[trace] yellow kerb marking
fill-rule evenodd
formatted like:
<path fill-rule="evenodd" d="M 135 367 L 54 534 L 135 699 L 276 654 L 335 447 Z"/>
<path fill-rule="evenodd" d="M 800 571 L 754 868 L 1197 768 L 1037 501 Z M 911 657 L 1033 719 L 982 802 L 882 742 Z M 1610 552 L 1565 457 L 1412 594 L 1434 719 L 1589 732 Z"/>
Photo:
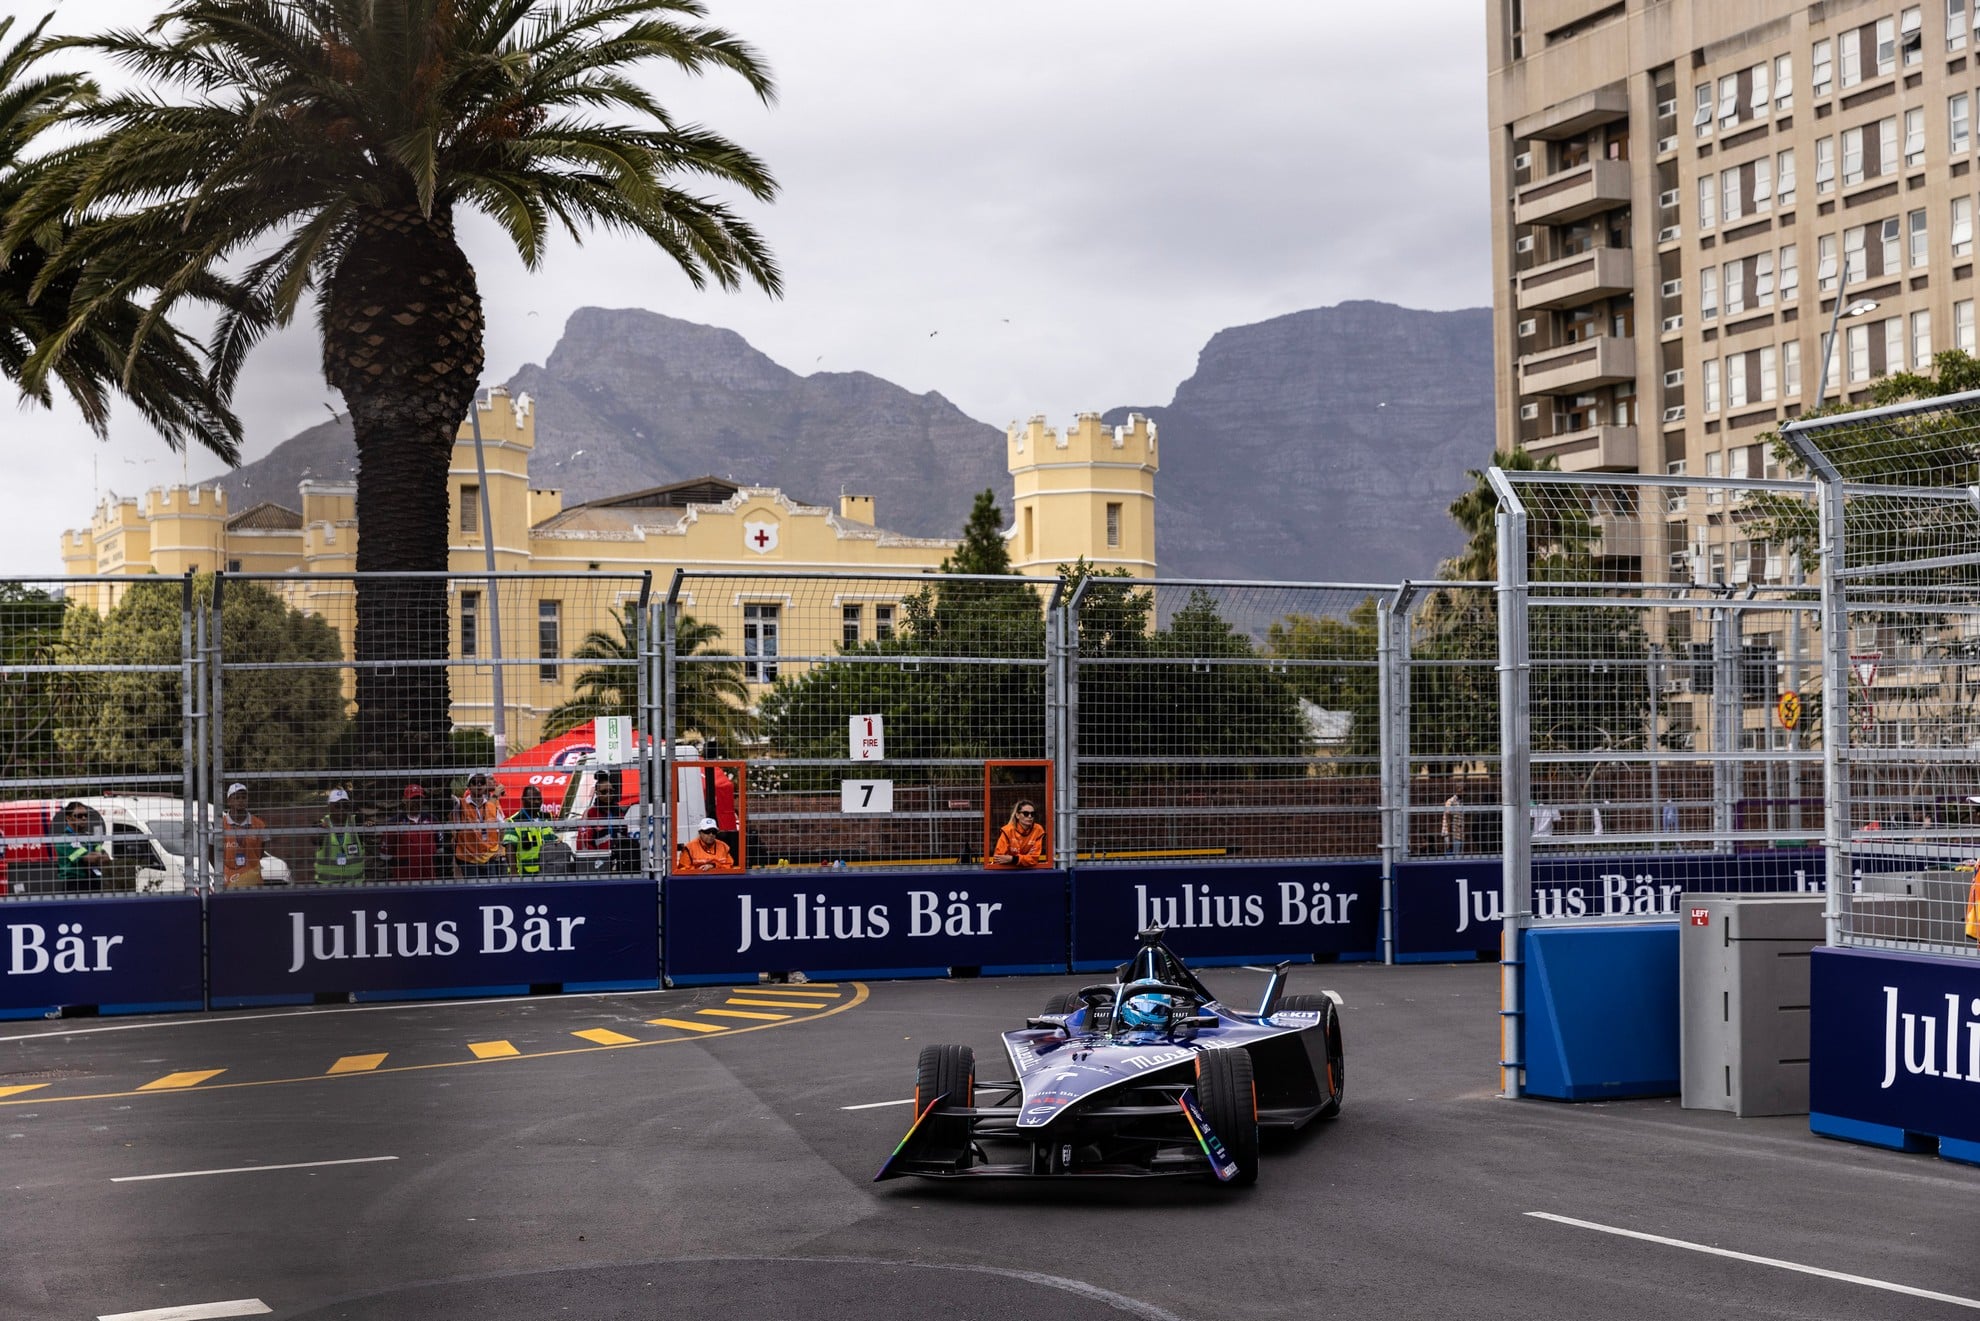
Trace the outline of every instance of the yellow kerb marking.
<path fill-rule="evenodd" d="M 224 1069 L 202 1071 L 177 1072 L 141 1086 L 136 1090 L 143 1091 L 155 1091 L 190 1088 L 219 1075 Z"/>
<path fill-rule="evenodd" d="M 520 1054 L 519 1050 L 505 1039 L 500 1041 L 478 1042 L 469 1043 L 469 1050 L 479 1059 L 489 1059 L 516 1056 Z"/>
<path fill-rule="evenodd" d="M 709 1024 L 670 1018 L 658 1018 L 646 1021 L 652 1025 L 703 1033 L 720 1032 L 728 1030 L 725 1025 Z"/>
<path fill-rule="evenodd" d="M 818 1002 L 786 1000 L 787 999 L 730 998 L 725 1003 L 731 1005 L 742 1005 L 762 1007 L 792 1008 L 810 1010 L 822 1009 L 824 1005 Z"/>
<path fill-rule="evenodd" d="M 838 992 L 834 990 L 816 991 L 811 989 L 782 985 L 769 985 L 747 993 L 787 996 L 813 997 L 823 1000 L 838 999 Z"/>
<path fill-rule="evenodd" d="M 387 1052 L 341 1057 L 326 1071 L 331 1075 L 365 1072 L 378 1068 L 387 1057 Z"/>
<path fill-rule="evenodd" d="M 14 1096 L 43 1088 L 49 1084 L 40 1084 L 18 1085 L 0 1087 L 0 1097 Z"/>
<path fill-rule="evenodd" d="M 637 1038 L 603 1028 L 596 1028 L 584 1030 L 574 1031 L 572 1035 L 603 1045 L 625 1044 L 635 1042 Z"/>
<path fill-rule="evenodd" d="M 755 1020 L 775 1021 L 789 1019 L 792 1015 L 754 1012 L 740 1010 L 702 1009 L 696 1012 L 704 1015 Z"/>

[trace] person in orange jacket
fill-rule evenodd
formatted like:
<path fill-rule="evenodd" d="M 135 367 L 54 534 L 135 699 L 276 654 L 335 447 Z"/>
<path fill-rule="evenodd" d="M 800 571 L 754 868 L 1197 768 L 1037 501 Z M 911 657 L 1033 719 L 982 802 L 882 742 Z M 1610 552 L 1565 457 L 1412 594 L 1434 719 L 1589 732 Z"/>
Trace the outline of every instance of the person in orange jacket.
<path fill-rule="evenodd" d="M 699 823 L 697 836 L 678 847 L 677 871 L 737 871 L 733 856 L 727 844 L 719 838 L 717 822 L 712 818 L 702 818 Z"/>
<path fill-rule="evenodd" d="M 1967 864 L 1976 873 L 1969 891 L 1968 903 L 1966 908 L 1964 927 L 1966 936 L 1980 942 L 1980 860 Z"/>
<path fill-rule="evenodd" d="M 1010 819 L 1001 829 L 986 865 L 992 868 L 1034 868 L 1050 865 L 1045 855 L 1045 829 L 1036 822 L 1036 806 L 1029 800 L 1020 800 L 1013 808 Z"/>

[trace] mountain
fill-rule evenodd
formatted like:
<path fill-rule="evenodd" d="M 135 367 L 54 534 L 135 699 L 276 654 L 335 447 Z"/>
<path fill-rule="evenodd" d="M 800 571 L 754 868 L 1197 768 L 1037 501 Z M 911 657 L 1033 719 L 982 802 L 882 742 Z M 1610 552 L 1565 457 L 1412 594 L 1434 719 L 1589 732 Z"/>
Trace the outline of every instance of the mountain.
<path fill-rule="evenodd" d="M 1169 404 L 1110 410 L 1109 422 L 1143 411 L 1160 425 L 1157 524 L 1162 573 L 1170 576 L 1385 582 L 1429 575 L 1462 541 L 1444 509 L 1469 486 L 1463 471 L 1489 462 L 1493 437 L 1490 311 L 1430 312 L 1352 301 L 1218 332 Z M 532 395 L 540 412 L 532 479 L 564 490 L 567 504 L 710 474 L 779 487 L 800 501 L 830 505 L 842 489 L 874 496 L 880 526 L 918 536 L 959 537 L 975 493 L 988 488 L 1010 499 L 1002 429 L 973 420 L 936 392 L 915 395 L 867 372 L 793 374 L 731 332 L 639 310 L 585 308 L 573 314 L 547 363 L 527 365 L 506 384 Z M 305 476 L 344 477 L 356 466 L 348 423 L 341 418 L 314 426 L 221 480 L 237 509 L 267 498 L 291 505 Z"/>
<path fill-rule="evenodd" d="M 1158 422 L 1162 466 L 1157 481 L 1157 544 L 1163 573 L 1170 576 L 1382 583 L 1433 576 L 1439 561 L 1459 551 L 1463 538 L 1446 509 L 1472 485 L 1464 472 L 1489 464 L 1494 446 L 1491 317 L 1489 308 L 1435 313 L 1358 300 L 1217 332 L 1200 353 L 1196 372 L 1179 386 L 1170 405 L 1112 409 L 1105 419 L 1116 424 L 1137 410 Z"/>

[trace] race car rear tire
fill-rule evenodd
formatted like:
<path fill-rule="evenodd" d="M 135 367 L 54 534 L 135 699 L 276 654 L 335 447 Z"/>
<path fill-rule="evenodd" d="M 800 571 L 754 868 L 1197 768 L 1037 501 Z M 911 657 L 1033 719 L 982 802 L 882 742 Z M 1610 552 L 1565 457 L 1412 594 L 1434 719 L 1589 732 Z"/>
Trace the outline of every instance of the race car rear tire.
<path fill-rule="evenodd" d="M 974 1070 L 973 1048 L 965 1045 L 933 1045 L 922 1048 L 918 1059 L 915 1100 L 917 1114 L 939 1095 L 944 1100 L 926 1119 L 926 1150 L 933 1159 L 955 1159 L 967 1167 L 970 1153 L 970 1120 L 966 1117 L 945 1117 L 950 1109 L 967 1109 L 973 1106 Z"/>
<path fill-rule="evenodd" d="M 1196 1100 L 1209 1124 L 1238 1170 L 1229 1183 L 1242 1187 L 1256 1182 L 1259 1169 L 1259 1132 L 1255 1083 L 1250 1055 L 1240 1049 L 1205 1051 L 1197 1056 Z"/>
<path fill-rule="evenodd" d="M 1324 1090 L 1324 1098 L 1318 1113 L 1319 1118 L 1335 1118 L 1340 1114 L 1344 1100 L 1345 1082 L 1343 1042 L 1337 1006 L 1325 995 L 1298 995 L 1283 997 L 1278 1008 L 1291 1011 L 1312 1011 L 1321 1014 L 1320 1032 L 1326 1044 L 1326 1076 L 1318 1080 Z"/>

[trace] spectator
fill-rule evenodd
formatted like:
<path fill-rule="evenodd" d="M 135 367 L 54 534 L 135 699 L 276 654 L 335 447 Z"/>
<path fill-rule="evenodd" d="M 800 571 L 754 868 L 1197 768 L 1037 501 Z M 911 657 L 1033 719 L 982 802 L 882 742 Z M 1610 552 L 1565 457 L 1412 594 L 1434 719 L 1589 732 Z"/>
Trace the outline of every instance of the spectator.
<path fill-rule="evenodd" d="M 248 786 L 237 781 L 227 788 L 223 821 L 221 852 L 222 884 L 227 889 L 261 887 L 264 883 L 260 860 L 265 852 L 266 823 L 248 809 Z"/>
<path fill-rule="evenodd" d="M 528 785 L 522 790 L 520 811 L 510 819 L 502 840 L 509 849 L 516 873 L 526 878 L 535 878 L 542 874 L 546 841 L 554 839 L 554 830 L 543 810 L 541 791 L 536 785 Z"/>
<path fill-rule="evenodd" d="M 365 857 L 363 840 L 356 826 L 354 806 L 349 791 L 340 787 L 331 789 L 327 796 L 328 809 L 320 823 L 324 832 L 315 853 L 315 879 L 318 884 L 356 884 L 365 881 Z"/>
<path fill-rule="evenodd" d="M 1661 809 L 1661 828 L 1664 834 L 1675 834 L 1679 826 L 1679 816 L 1678 809 L 1674 802 L 1667 798 L 1664 802 Z"/>
<path fill-rule="evenodd" d="M 432 882 L 443 876 L 439 823 L 425 811 L 425 789 L 417 783 L 409 783 L 402 792 L 402 810 L 393 823 L 395 829 L 384 835 L 379 849 L 386 877 L 395 882 Z"/>
<path fill-rule="evenodd" d="M 1035 821 L 1036 809 L 1031 800 L 1020 800 L 1013 808 L 1009 821 L 1001 828 L 986 866 L 994 868 L 1033 868 L 1050 865 L 1044 855 L 1045 829 Z"/>
<path fill-rule="evenodd" d="M 1537 838 L 1552 837 L 1555 825 L 1562 819 L 1562 814 L 1558 808 L 1541 804 L 1536 800 L 1531 800 L 1529 807 L 1529 815 L 1532 837 Z"/>
<path fill-rule="evenodd" d="M 471 774 L 458 804 L 458 817 L 463 826 L 453 832 L 453 851 L 461 876 L 471 879 L 494 878 L 502 873 L 504 860 L 503 835 L 499 828 L 504 819 L 495 794 L 492 776 L 478 771 Z"/>
<path fill-rule="evenodd" d="M 738 870 L 728 845 L 719 838 L 717 823 L 714 818 L 702 818 L 699 823 L 697 836 L 678 847 L 677 870 L 705 872 Z"/>
<path fill-rule="evenodd" d="M 1457 855 L 1463 851 L 1465 824 L 1461 795 L 1454 791 L 1445 801 L 1440 826 L 1440 836 L 1444 852 L 1449 855 Z"/>
<path fill-rule="evenodd" d="M 111 858 L 101 839 L 90 835 L 91 817 L 89 809 L 81 802 L 71 801 L 64 808 L 57 831 L 56 859 L 58 888 L 63 892 L 83 892 L 103 888 L 103 868 Z"/>
<path fill-rule="evenodd" d="M 597 773 L 593 802 L 584 814 L 588 824 L 578 831 L 577 848 L 580 855 L 604 853 L 603 859 L 593 857 L 592 866 L 617 873 L 633 873 L 639 871 L 640 853 L 639 842 L 633 835 L 622 804 L 620 771 L 606 768 Z"/>
<path fill-rule="evenodd" d="M 1600 836 L 1604 833 L 1604 821 L 1602 808 L 1598 805 L 1590 807 L 1591 817 L 1591 835 Z"/>

